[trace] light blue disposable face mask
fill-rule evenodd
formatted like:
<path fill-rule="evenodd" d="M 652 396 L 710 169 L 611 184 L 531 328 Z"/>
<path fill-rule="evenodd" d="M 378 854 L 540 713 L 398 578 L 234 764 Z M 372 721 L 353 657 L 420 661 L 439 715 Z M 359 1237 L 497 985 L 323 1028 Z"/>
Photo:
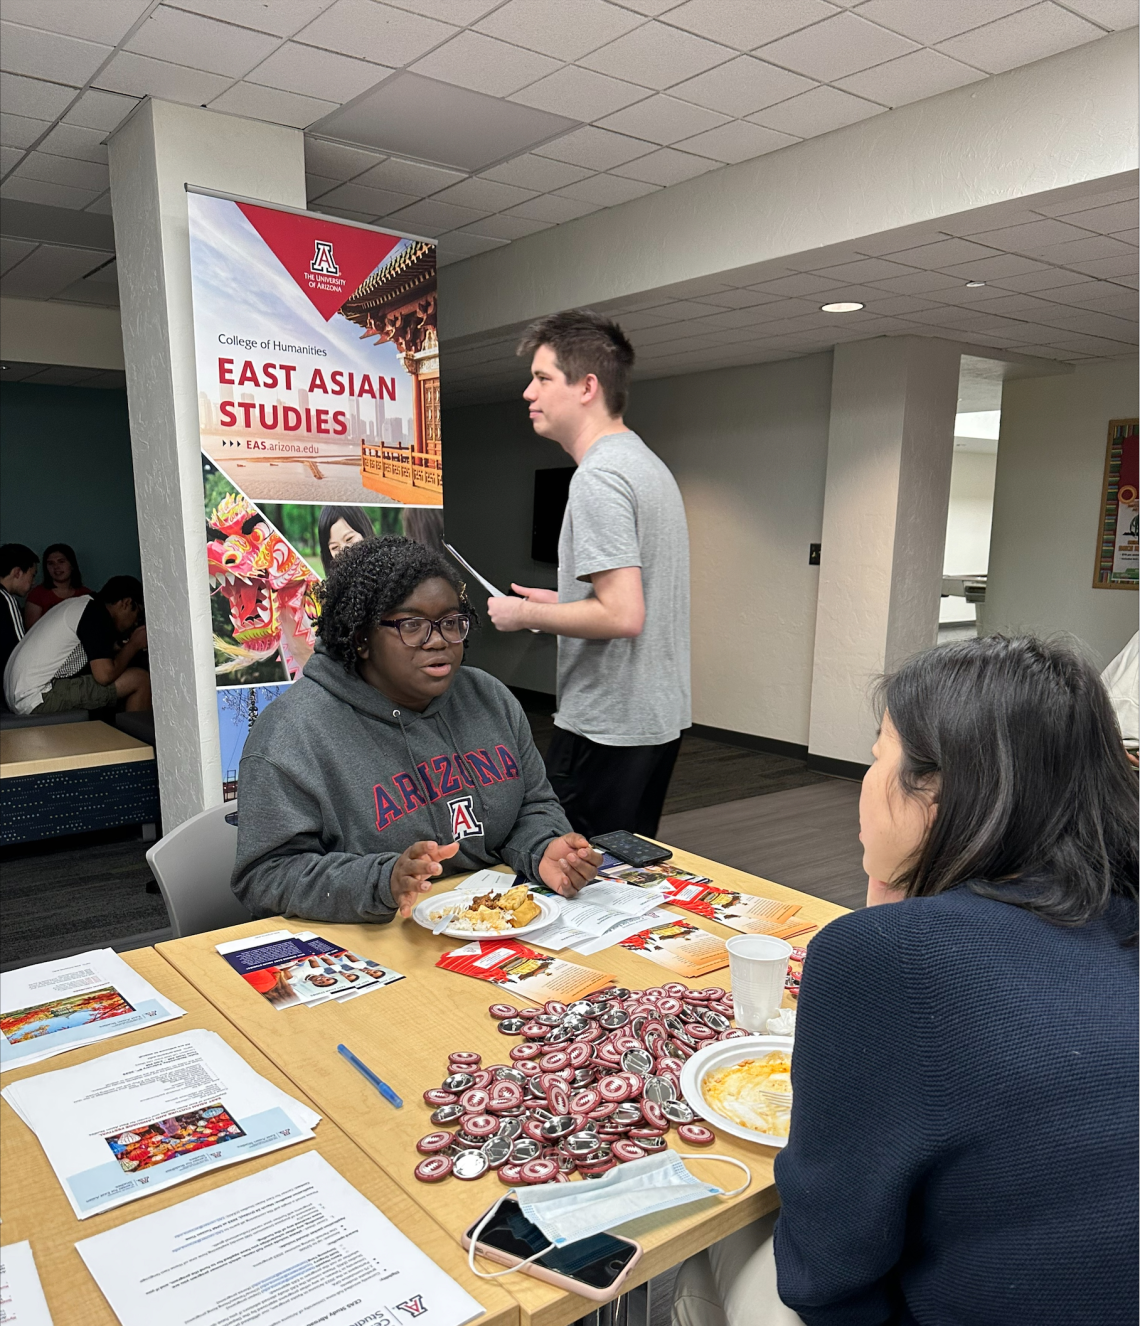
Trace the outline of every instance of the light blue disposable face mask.
<path fill-rule="evenodd" d="M 748 1188 L 752 1175 L 747 1165 L 729 1156 L 687 1153 L 686 1158 L 723 1161 L 742 1170 L 748 1176 L 742 1186 L 727 1192 L 694 1176 L 683 1163 L 682 1155 L 669 1149 L 616 1167 L 600 1179 L 569 1183 L 547 1183 L 510 1191 L 504 1197 L 514 1197 L 526 1218 L 546 1235 L 551 1244 L 515 1267 L 495 1273 L 479 1272 L 474 1265 L 475 1249 L 483 1229 L 496 1212 L 502 1199 L 487 1213 L 473 1233 L 469 1254 L 469 1267 L 479 1278 L 492 1278 L 513 1273 L 552 1249 L 596 1235 L 638 1218 L 712 1196 L 737 1196 Z"/>

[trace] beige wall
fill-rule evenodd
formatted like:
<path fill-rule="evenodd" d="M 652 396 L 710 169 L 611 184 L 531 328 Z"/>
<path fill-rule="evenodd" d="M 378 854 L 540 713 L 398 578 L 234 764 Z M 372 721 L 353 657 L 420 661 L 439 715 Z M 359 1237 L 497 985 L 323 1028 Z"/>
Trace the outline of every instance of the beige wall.
<path fill-rule="evenodd" d="M 987 597 L 981 621 L 984 632 L 1030 631 L 1040 634 L 1071 632 L 1091 647 L 1103 666 L 1120 650 L 1137 628 L 1138 597 L 1135 591 L 1092 589 L 1108 425 L 1110 420 L 1138 416 L 1137 361 L 1132 359 L 1080 368 L 1068 376 L 1007 381 L 1003 394 Z"/>
<path fill-rule="evenodd" d="M 956 448 L 953 457 L 943 565 L 943 575 L 983 574 L 987 571 L 997 458 L 996 453 L 961 450 Z M 975 605 L 960 597 L 947 597 L 940 600 L 939 622 L 963 622 L 975 620 Z"/>

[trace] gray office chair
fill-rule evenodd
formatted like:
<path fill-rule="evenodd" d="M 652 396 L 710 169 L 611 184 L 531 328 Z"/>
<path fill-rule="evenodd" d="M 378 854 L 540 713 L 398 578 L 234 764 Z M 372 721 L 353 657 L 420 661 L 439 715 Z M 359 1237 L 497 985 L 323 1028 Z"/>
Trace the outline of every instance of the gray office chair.
<path fill-rule="evenodd" d="M 237 833 L 235 803 L 229 802 L 206 810 L 180 825 L 147 850 L 146 859 L 157 881 L 169 915 L 174 937 L 179 938 L 246 922 L 254 918 L 231 892 L 230 881 L 235 862 Z"/>

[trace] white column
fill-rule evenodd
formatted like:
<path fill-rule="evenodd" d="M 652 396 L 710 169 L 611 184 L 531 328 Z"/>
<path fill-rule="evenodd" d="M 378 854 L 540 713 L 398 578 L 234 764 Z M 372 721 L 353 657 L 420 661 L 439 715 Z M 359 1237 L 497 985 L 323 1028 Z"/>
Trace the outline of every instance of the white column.
<path fill-rule="evenodd" d="M 163 827 L 168 830 L 222 799 L 210 604 L 207 578 L 185 183 L 303 209 L 306 202 L 301 131 L 154 100 L 148 101 L 109 139 L 110 172 L 135 483 L 151 665 Z"/>
<path fill-rule="evenodd" d="M 935 338 L 897 337 L 842 344 L 835 348 L 808 748 L 812 756 L 868 764 L 876 725 L 867 696 L 875 677 L 936 642 L 961 348 Z"/>

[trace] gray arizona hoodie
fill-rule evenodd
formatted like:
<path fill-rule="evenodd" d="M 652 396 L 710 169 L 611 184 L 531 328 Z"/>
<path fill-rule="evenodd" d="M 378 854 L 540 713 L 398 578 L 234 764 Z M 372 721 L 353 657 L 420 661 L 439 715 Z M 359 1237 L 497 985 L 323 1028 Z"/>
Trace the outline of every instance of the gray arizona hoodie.
<path fill-rule="evenodd" d="M 546 777 L 523 710 L 504 684 L 479 669 L 461 666 L 450 689 L 419 713 L 395 705 L 318 646 L 300 679 L 261 713 L 246 743 L 240 766 L 238 844 L 232 889 L 255 916 L 281 915 L 340 922 L 387 922 L 395 912 L 389 881 L 394 860 L 415 841 L 461 842 L 459 853 L 443 863 L 445 872 L 464 872 L 504 862 L 538 883 L 537 867 L 548 843 L 571 829 Z"/>

